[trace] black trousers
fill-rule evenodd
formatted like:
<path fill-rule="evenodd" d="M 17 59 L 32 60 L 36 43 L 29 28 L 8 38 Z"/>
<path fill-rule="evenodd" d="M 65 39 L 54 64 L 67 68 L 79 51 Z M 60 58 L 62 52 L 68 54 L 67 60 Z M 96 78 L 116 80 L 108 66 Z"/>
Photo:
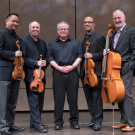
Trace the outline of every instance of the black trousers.
<path fill-rule="evenodd" d="M 11 125 L 14 124 L 15 120 L 15 113 L 17 102 L 19 90 L 19 87 L 20 81 L 12 80 L 14 81 L 0 81 L 0 131 L 2 131 L 8 129 L 9 129 L 10 124 Z"/>
<path fill-rule="evenodd" d="M 132 96 L 131 88 L 132 88 L 133 73 L 133 70 L 134 69 L 130 70 L 124 75 L 120 77 L 124 80 L 123 81 L 125 89 L 125 95 L 123 101 L 118 104 L 120 110 L 121 116 L 121 123 L 123 123 L 127 124 L 132 127 L 134 127 L 135 125 L 135 113 L 134 102 Z"/>
<path fill-rule="evenodd" d="M 67 73 L 63 73 L 55 69 L 53 69 L 53 86 L 54 100 L 55 104 L 54 115 L 55 120 L 54 123 L 57 124 L 62 124 L 64 123 L 63 118 L 63 111 L 65 99 L 65 93 L 67 93 L 67 100 L 69 105 L 70 113 L 70 117 L 69 119 L 70 123 L 78 123 L 78 119 L 79 117 L 77 101 L 78 99 L 78 90 L 79 80 L 78 73 L 77 69 L 70 72 L 66 74 Z"/>
<path fill-rule="evenodd" d="M 97 123 L 101 124 L 103 119 L 103 105 L 101 95 L 101 90 L 102 86 L 101 77 L 98 77 L 98 85 L 94 87 L 89 87 L 84 85 L 84 81 L 82 78 L 82 83 L 86 99 L 89 111 L 92 117 L 91 122 L 93 123 Z"/>
<path fill-rule="evenodd" d="M 34 92 L 30 90 L 30 83 L 32 82 L 25 82 L 26 86 L 27 95 L 30 109 L 30 128 L 32 128 L 36 129 L 40 127 L 41 126 L 43 126 L 43 122 L 41 117 L 41 113 L 43 108 L 44 98 L 44 91 L 46 90 L 44 90 L 40 93 L 34 93 Z"/>

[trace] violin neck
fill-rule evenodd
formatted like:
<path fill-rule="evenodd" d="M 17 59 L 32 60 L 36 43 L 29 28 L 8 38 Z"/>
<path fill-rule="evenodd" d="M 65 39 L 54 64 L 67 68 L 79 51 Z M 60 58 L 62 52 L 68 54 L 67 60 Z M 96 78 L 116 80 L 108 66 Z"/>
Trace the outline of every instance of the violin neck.
<path fill-rule="evenodd" d="M 39 80 L 41 77 L 41 67 L 39 67 L 39 71 L 38 76 Z"/>
<path fill-rule="evenodd" d="M 19 66 L 21 66 L 21 57 L 19 57 Z M 20 51 L 20 46 L 18 46 L 18 51 Z"/>

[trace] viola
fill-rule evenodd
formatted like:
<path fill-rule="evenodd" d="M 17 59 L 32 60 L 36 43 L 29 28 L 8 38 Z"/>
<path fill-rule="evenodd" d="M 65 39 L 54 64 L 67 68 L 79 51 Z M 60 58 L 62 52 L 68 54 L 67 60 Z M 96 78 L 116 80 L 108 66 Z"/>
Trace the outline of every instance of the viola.
<path fill-rule="evenodd" d="M 35 69 L 33 72 L 34 80 L 31 82 L 30 87 L 31 91 L 39 93 L 43 91 L 44 87 L 43 82 L 42 84 L 42 80 L 44 76 L 44 71 L 40 69 L 42 68 L 40 66 L 39 69 Z M 40 55 L 40 60 L 42 60 L 42 55 Z"/>
<path fill-rule="evenodd" d="M 110 31 L 109 29 L 106 40 L 106 46 L 105 51 L 106 49 L 107 54 L 104 56 L 102 65 L 103 65 L 102 71 L 101 78 L 103 81 L 102 85 L 102 89 L 101 93 L 103 101 L 106 103 L 118 103 L 122 101 L 124 97 L 125 93 L 125 89 L 124 86 L 123 81 L 120 76 L 121 62 L 121 57 L 119 53 L 115 53 L 115 52 L 108 51 L 109 47 L 109 37 L 113 36 L 112 35 L 112 32 L 114 29 L 115 28 L 113 24 L 109 24 Z"/>
<path fill-rule="evenodd" d="M 84 80 L 84 85 L 89 85 L 87 86 L 95 87 L 98 83 L 97 77 L 94 72 L 95 63 L 94 63 L 92 59 L 90 59 L 86 58 L 84 64 L 85 73 Z M 90 46 L 90 42 L 86 42 L 87 46 L 86 48 L 86 52 L 87 54 Z"/>
<path fill-rule="evenodd" d="M 15 57 L 13 65 L 14 64 L 15 65 L 14 70 L 12 73 L 12 78 L 15 80 L 21 81 L 22 80 L 25 78 L 25 74 L 23 69 L 24 61 L 22 57 Z M 16 42 L 16 46 L 18 47 L 18 51 L 20 51 L 20 47 L 18 39 Z"/>

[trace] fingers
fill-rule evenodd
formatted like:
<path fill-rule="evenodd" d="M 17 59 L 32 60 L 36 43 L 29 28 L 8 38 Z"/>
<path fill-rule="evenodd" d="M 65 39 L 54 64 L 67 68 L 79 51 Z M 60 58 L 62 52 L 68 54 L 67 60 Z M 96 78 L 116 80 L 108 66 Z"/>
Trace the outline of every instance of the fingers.
<path fill-rule="evenodd" d="M 21 57 L 22 56 L 22 52 L 20 51 L 16 51 L 15 54 L 16 57 Z"/>

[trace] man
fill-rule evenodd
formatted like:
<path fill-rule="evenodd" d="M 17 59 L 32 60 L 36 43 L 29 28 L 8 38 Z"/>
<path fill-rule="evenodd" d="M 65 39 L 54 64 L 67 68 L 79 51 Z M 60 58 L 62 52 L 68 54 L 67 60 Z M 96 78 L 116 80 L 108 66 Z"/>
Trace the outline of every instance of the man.
<path fill-rule="evenodd" d="M 23 38 L 21 43 L 22 45 L 22 49 L 24 61 L 25 78 L 25 82 L 26 86 L 27 94 L 30 110 L 30 128 L 33 128 L 38 132 L 42 133 L 47 132 L 47 125 L 43 125 L 43 120 L 42 122 L 41 114 L 43 106 L 44 98 L 44 90 L 41 92 L 40 93 L 31 91 L 30 87 L 31 81 L 35 80 L 34 79 L 33 72 L 34 70 L 40 68 L 38 67 L 43 67 L 42 70 L 44 70 L 46 65 L 47 49 L 46 43 L 41 39 L 38 36 L 40 32 L 40 25 L 38 22 L 34 21 L 29 24 L 29 33 L 31 34 Z M 40 60 L 40 55 L 42 55 L 42 60 Z M 45 81 L 43 78 L 43 83 L 45 83 Z"/>
<path fill-rule="evenodd" d="M 125 95 L 123 101 L 119 103 L 118 104 L 121 115 L 121 122 L 117 125 L 113 127 L 115 128 L 123 128 L 120 130 L 125 131 L 131 131 L 135 130 L 135 113 L 134 102 L 132 98 L 132 94 L 131 92 L 133 75 L 133 71 L 135 64 L 135 29 L 127 25 L 126 26 L 125 20 L 126 18 L 122 10 L 115 10 L 113 13 L 113 19 L 116 29 L 112 32 L 112 36 L 110 39 L 110 47 L 109 47 L 111 51 L 118 53 L 121 55 L 122 63 L 120 73 L 120 75 L 123 80 L 124 85 L 125 89 Z M 106 53 L 104 49 L 103 55 L 107 54 Z"/>
<path fill-rule="evenodd" d="M 49 61 L 53 68 L 53 88 L 55 107 L 54 113 L 55 123 L 55 130 L 61 130 L 63 127 L 64 122 L 62 116 L 63 118 L 63 110 L 65 98 L 65 92 L 67 92 L 67 99 L 69 104 L 70 112 L 70 120 L 69 118 L 71 128 L 76 129 L 80 129 L 78 122 L 78 116 L 79 118 L 77 102 L 78 96 L 78 89 L 79 81 L 77 68 L 76 68 L 79 63 L 81 62 L 82 58 L 82 53 L 81 46 L 78 40 L 71 38 L 68 36 L 69 32 L 69 25 L 65 22 L 59 22 L 57 26 L 57 32 L 59 36 L 58 38 L 50 42 L 49 46 L 48 47 L 48 63 Z"/>
<path fill-rule="evenodd" d="M 86 17 L 84 20 L 84 27 L 86 31 L 86 33 L 82 42 L 82 48 L 84 57 L 81 63 L 80 70 L 80 78 L 81 78 L 84 91 L 86 99 L 90 114 L 91 114 L 92 118 L 91 123 L 87 124 L 84 124 L 81 126 L 86 127 L 93 127 L 95 131 L 97 131 L 101 129 L 101 126 L 103 118 L 103 108 L 101 94 L 102 83 L 101 80 L 102 62 L 103 54 L 102 55 L 103 50 L 105 47 L 105 37 L 96 33 L 94 30 L 95 25 L 94 20 L 92 17 Z M 84 85 L 84 81 L 85 71 L 83 67 L 84 66 L 84 62 L 86 58 L 91 59 L 93 60 L 95 64 L 94 73 L 96 74 L 98 81 L 98 82 L 97 86 L 93 87 L 87 86 L 89 85 Z M 87 48 L 86 42 L 90 42 L 90 47 L 88 51 L 88 53 L 86 53 L 86 46 Z"/>
<path fill-rule="evenodd" d="M 9 130 L 9 129 L 15 131 L 17 130 L 18 131 L 24 130 L 24 128 L 19 128 L 14 125 L 15 119 L 15 113 L 18 96 L 19 88 L 20 81 L 16 80 L 13 80 L 12 75 L 13 69 L 14 71 L 14 66 L 13 64 L 15 57 L 19 57 L 22 56 L 22 52 L 21 51 L 17 51 L 16 41 L 20 39 L 19 38 L 16 34 L 15 31 L 17 28 L 19 24 L 19 18 L 18 14 L 14 13 L 12 13 L 8 15 L 5 22 L 6 22 L 6 28 L 0 31 L 0 132 L 5 135 L 7 134 L 10 135 L 11 133 Z"/>

